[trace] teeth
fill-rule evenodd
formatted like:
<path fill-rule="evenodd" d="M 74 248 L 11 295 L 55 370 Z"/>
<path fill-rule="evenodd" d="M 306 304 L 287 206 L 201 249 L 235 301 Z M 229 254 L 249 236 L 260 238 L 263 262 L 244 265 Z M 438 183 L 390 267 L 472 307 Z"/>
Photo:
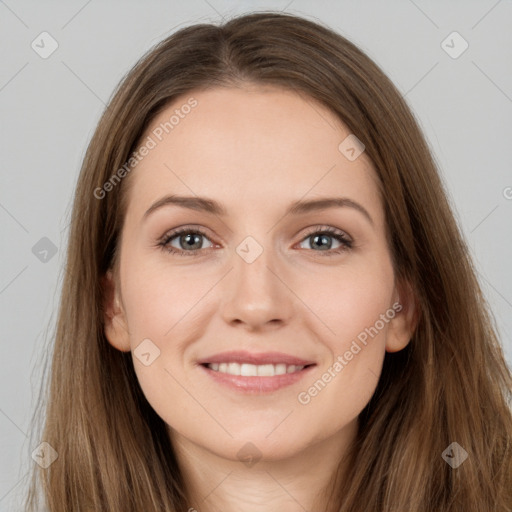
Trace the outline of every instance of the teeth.
<path fill-rule="evenodd" d="M 275 375 L 282 375 L 286 373 L 286 364 L 279 364 L 275 365 Z"/>
<path fill-rule="evenodd" d="M 250 364 L 242 364 L 240 367 L 240 375 L 245 376 L 257 376 L 258 372 L 258 370 L 257 366 Z"/>
<path fill-rule="evenodd" d="M 257 366 L 257 372 L 258 376 L 274 376 L 275 374 L 275 370 L 274 365 L 270 364 L 264 364 L 266 365 L 261 365 Z"/>
<path fill-rule="evenodd" d="M 271 364 L 257 365 L 245 363 L 240 364 L 233 362 L 228 363 L 211 363 L 207 365 L 211 370 L 238 376 L 270 376 L 283 375 L 287 373 L 292 373 L 301 371 L 305 366 L 287 365 L 282 363 L 278 364 Z"/>
<path fill-rule="evenodd" d="M 231 362 L 233 363 L 228 363 L 227 373 L 229 374 L 236 375 L 241 375 L 240 366 L 240 364 L 239 363 L 235 363 Z"/>

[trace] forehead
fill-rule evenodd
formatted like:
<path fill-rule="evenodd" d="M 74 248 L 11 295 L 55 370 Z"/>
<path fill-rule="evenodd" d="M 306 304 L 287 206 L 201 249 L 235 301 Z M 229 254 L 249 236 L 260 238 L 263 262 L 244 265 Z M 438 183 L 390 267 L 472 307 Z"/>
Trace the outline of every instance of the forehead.
<path fill-rule="evenodd" d="M 369 209 L 373 208 L 375 217 L 379 216 L 380 201 L 376 175 L 371 162 L 364 152 L 355 160 L 351 162 L 338 147 L 351 133 L 335 114 L 312 98 L 287 89 L 265 86 L 246 86 L 238 88 L 218 88 L 193 91 L 176 99 L 151 122 L 142 139 L 142 145 L 150 140 L 152 148 L 135 167 L 131 176 L 129 208 L 142 209 L 169 192 L 212 197 L 228 206 L 259 209 L 263 206 L 286 205 L 305 196 L 313 198 L 318 196 L 340 194 L 367 203 Z"/>

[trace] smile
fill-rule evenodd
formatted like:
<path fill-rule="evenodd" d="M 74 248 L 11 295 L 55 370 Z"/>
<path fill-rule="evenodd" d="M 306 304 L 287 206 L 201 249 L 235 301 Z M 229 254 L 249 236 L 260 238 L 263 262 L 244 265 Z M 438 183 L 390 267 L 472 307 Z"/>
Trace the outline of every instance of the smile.
<path fill-rule="evenodd" d="M 314 360 L 302 358 L 289 354 L 276 352 L 254 353 L 243 351 L 232 351 L 214 354 L 197 361 L 197 367 L 205 373 L 210 382 L 238 393 L 257 395 L 275 392 L 283 388 L 296 384 L 315 369 L 317 365 Z"/>

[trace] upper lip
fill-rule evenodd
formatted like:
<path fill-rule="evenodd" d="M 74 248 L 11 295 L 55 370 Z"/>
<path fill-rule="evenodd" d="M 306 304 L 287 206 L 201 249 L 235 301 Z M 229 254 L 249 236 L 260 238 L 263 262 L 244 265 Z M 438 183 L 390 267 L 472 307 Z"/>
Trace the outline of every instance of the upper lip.
<path fill-rule="evenodd" d="M 314 361 L 307 360 L 283 353 L 277 352 L 253 353 L 245 351 L 229 351 L 216 354 L 202 359 L 197 362 L 200 364 L 237 362 L 241 364 L 245 363 L 257 365 L 268 364 L 283 364 L 301 366 L 305 366 L 315 364 Z"/>

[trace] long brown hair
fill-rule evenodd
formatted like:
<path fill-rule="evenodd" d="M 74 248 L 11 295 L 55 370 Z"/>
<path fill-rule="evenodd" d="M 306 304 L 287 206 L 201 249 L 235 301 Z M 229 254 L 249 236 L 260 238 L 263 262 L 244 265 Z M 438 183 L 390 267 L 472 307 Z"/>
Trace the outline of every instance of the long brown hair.
<path fill-rule="evenodd" d="M 470 254 L 452 213 L 442 181 L 418 124 L 397 89 L 373 61 L 347 39 L 325 27 L 299 17 L 278 13 L 254 13 L 229 20 L 221 26 L 202 24 L 183 28 L 158 44 L 137 63 L 119 85 L 107 107 L 89 144 L 76 188 L 63 286 L 48 383 L 39 413 L 46 417 L 40 440 L 48 442 L 58 453 L 58 459 L 45 470 L 36 465 L 26 507 L 35 507 L 39 487 L 50 511 L 187 511 L 187 492 L 163 421 L 150 406 L 139 387 L 130 353 L 119 352 L 108 343 L 104 334 L 101 278 L 112 267 L 124 215 L 123 179 L 98 200 L 98 190 L 126 163 L 152 119 L 177 97 L 205 87 L 230 86 L 246 83 L 269 84 L 299 91 L 327 106 L 363 143 L 378 175 L 384 203 L 389 240 L 396 275 L 410 283 L 418 301 L 419 318 L 411 343 L 398 353 L 386 353 L 382 374 L 375 393 L 359 417 L 359 431 L 350 453 L 351 464 L 342 488 L 335 489 L 335 505 L 341 512 L 472 511 L 512 511 L 512 416 L 510 406 L 512 377 L 498 340 L 494 320 L 477 281 Z M 458 468 L 452 468 L 441 455 L 452 442 L 457 442 L 469 456 Z"/>

